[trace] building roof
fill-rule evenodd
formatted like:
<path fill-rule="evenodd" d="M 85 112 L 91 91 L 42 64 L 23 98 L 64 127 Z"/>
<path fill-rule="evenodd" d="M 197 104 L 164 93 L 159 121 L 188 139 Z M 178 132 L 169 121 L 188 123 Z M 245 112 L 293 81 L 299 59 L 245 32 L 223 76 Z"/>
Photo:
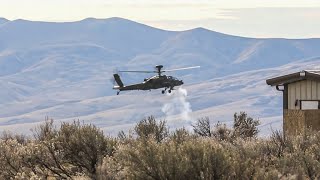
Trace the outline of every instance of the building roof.
<path fill-rule="evenodd" d="M 290 74 L 277 77 L 271 78 L 272 79 L 267 79 L 266 82 L 267 84 L 273 86 L 280 85 L 284 85 L 292 83 L 303 80 L 309 80 L 320 81 L 320 70 L 304 70 L 302 71 Z"/>

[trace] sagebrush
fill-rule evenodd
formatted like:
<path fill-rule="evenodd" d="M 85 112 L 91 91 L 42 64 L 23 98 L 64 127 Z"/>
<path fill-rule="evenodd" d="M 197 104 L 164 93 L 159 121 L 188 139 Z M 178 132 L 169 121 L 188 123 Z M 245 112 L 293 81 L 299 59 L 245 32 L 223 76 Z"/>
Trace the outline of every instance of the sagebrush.
<path fill-rule="evenodd" d="M 47 119 L 45 123 L 33 130 L 34 137 L 30 138 L 23 135 L 17 135 L 7 132 L 3 133 L 0 142 L 0 179 L 44 179 L 48 178 L 65 179 L 190 179 L 309 179 L 320 179 L 320 133 L 312 133 L 294 137 L 284 137 L 281 132 L 274 132 L 270 138 L 257 138 L 259 121 L 248 117 L 246 113 L 242 112 L 234 115 L 234 127 L 228 127 L 224 124 L 211 124 L 208 117 L 200 118 L 193 126 L 195 132 L 190 132 L 183 128 L 170 131 L 164 120 L 157 120 L 153 117 L 148 117 L 138 122 L 132 132 L 128 134 L 121 132 L 117 138 L 105 136 L 103 132 L 95 126 L 82 123 L 75 121 L 71 123 L 63 123 L 56 127 L 51 119 Z"/>

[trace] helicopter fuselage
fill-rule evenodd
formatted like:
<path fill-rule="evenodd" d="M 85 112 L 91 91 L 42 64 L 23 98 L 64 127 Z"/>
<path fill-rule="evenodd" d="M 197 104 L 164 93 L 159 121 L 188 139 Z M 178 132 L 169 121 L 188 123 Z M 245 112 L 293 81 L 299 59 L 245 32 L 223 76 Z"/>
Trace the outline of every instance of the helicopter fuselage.
<path fill-rule="evenodd" d="M 168 88 L 168 93 L 171 93 L 172 90 L 174 90 L 174 87 L 183 85 L 183 81 L 176 78 L 172 76 L 163 75 L 162 73 L 189 69 L 200 68 L 200 66 L 187 67 L 175 69 L 166 70 L 162 70 L 163 66 L 164 65 L 159 65 L 155 66 L 156 71 L 131 71 L 133 70 L 120 71 L 118 72 L 139 73 L 157 73 L 158 75 L 147 78 L 141 83 L 135 84 L 133 84 L 125 86 L 121 80 L 120 76 L 117 74 L 113 74 L 115 82 L 119 85 L 112 88 L 118 90 L 117 95 L 118 95 L 120 91 L 137 90 L 147 90 L 163 88 L 162 93 L 164 94 Z"/>
<path fill-rule="evenodd" d="M 136 90 L 147 90 L 165 88 L 165 89 L 163 92 L 163 94 L 168 88 L 170 93 L 174 88 L 174 87 L 183 85 L 183 81 L 171 76 L 162 75 L 160 76 L 155 76 L 145 79 L 144 80 L 142 83 L 133 84 L 124 86 L 120 79 L 120 76 L 116 74 L 114 75 L 116 80 L 116 81 L 118 84 L 118 86 L 114 86 L 113 89 L 118 89 L 119 91 Z M 118 83 L 119 79 L 121 83 Z M 123 86 L 120 85 L 122 84 Z"/>

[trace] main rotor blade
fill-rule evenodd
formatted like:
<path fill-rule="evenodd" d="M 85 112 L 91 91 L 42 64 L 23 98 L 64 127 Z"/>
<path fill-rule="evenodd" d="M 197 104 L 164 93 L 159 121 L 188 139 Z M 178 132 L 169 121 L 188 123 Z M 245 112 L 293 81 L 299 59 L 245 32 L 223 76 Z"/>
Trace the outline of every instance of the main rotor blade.
<path fill-rule="evenodd" d="M 120 71 L 116 68 L 113 69 L 113 74 L 118 74 L 119 72 Z M 112 76 L 112 78 L 113 78 L 113 77 Z"/>
<path fill-rule="evenodd" d="M 166 70 L 162 70 L 162 72 L 167 72 L 174 71 L 185 70 L 189 69 L 200 68 L 200 66 L 194 66 L 190 67 L 181 68 Z"/>
<path fill-rule="evenodd" d="M 121 72 L 127 72 L 140 73 L 157 73 L 157 71 L 118 71 Z"/>

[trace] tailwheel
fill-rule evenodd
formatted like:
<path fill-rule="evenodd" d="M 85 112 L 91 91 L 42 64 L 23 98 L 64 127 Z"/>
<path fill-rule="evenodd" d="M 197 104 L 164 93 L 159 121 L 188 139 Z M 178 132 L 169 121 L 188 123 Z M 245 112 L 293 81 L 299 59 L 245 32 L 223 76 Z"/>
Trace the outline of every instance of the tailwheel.
<path fill-rule="evenodd" d="M 162 90 L 162 94 L 166 93 L 165 92 L 165 90 Z"/>

